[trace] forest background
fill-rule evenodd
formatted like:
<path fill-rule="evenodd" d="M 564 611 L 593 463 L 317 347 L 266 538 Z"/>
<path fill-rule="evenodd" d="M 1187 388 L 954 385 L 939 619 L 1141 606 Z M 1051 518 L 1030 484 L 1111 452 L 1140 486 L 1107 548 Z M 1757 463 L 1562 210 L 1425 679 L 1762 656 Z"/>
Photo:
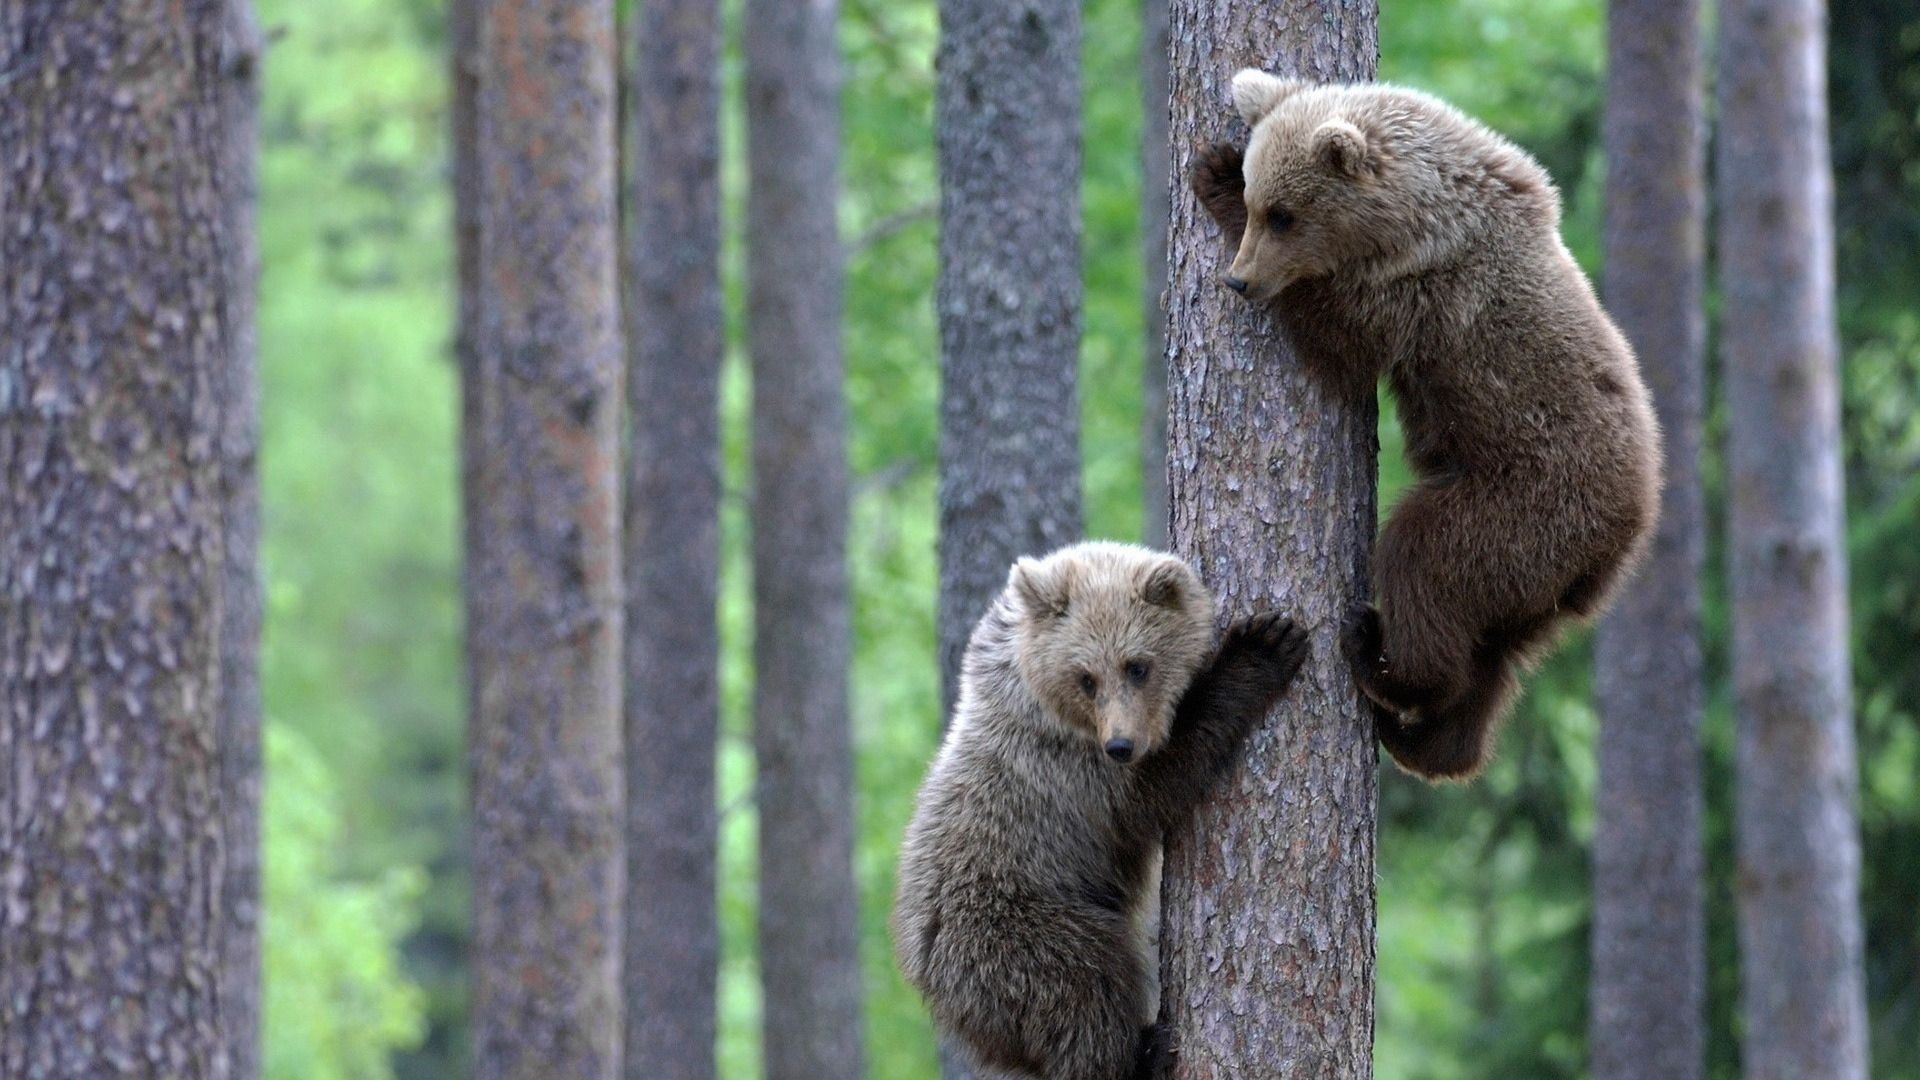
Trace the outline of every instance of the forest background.
<path fill-rule="evenodd" d="M 261 128 L 259 356 L 263 391 L 266 1071 L 276 1078 L 464 1075 L 468 901 L 453 266 L 445 17 L 440 0 L 259 0 L 269 34 Z M 894 973 L 883 927 L 897 842 L 940 725 L 936 648 L 937 176 L 933 135 L 935 8 L 931 0 L 844 0 L 840 31 L 845 70 L 841 227 L 849 251 L 845 335 L 854 498 L 848 557 L 854 594 L 853 720 L 870 1071 L 876 1077 L 933 1076 L 933 1040 L 921 1007 Z M 1920 1076 L 1920 465 L 1920 11 L 1899 0 L 1855 0 L 1832 6 L 1829 57 L 1836 201 L 1867 971 L 1875 1076 Z M 1535 677 L 1492 771 L 1476 786 L 1437 789 L 1385 775 L 1381 791 L 1378 1073 L 1382 1078 L 1577 1077 L 1585 1067 L 1595 718 L 1584 637 Z M 1437 91 L 1538 155 L 1564 188 L 1568 244 L 1598 278 L 1605 12 L 1596 0 L 1394 0 L 1381 6 L 1382 77 Z M 1141 510 L 1140 14 L 1138 0 L 1087 0 L 1084 11 L 1084 333 L 1079 367 L 1087 535 L 1137 539 Z M 737 10 L 729 10 L 723 129 L 729 355 L 724 388 L 727 499 L 723 511 L 720 1074 L 759 1076 L 746 481 L 747 377 L 741 349 L 743 148 Z M 1710 1076 L 1737 1076 L 1730 721 L 1718 400 L 1709 413 L 1708 711 L 1706 721 Z M 1390 408 L 1382 418 L 1382 506 L 1406 478 Z"/>

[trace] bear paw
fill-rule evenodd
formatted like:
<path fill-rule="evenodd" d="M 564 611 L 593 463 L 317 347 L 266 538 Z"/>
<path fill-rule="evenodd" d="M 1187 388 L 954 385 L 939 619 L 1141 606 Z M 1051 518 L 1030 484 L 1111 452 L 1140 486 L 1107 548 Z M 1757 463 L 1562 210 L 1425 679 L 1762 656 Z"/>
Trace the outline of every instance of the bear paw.
<path fill-rule="evenodd" d="M 1171 1027 L 1164 1023 L 1155 1023 L 1141 1029 L 1137 1061 L 1133 1080 L 1157 1080 L 1170 1075 L 1176 1051 L 1174 1047 Z"/>
<path fill-rule="evenodd" d="M 1276 693 L 1287 686 L 1304 663 L 1309 650 L 1308 634 L 1294 620 L 1274 612 L 1268 612 L 1247 617 L 1230 626 L 1221 649 L 1222 658 L 1257 667 L 1270 679 Z"/>
<path fill-rule="evenodd" d="M 1242 148 L 1229 143 L 1215 143 L 1198 151 L 1191 179 L 1192 188 L 1200 203 L 1221 227 L 1228 248 L 1238 248 L 1246 222 L 1245 185 Z"/>
<path fill-rule="evenodd" d="M 1390 676 L 1390 665 L 1383 651 L 1383 637 L 1380 612 L 1371 605 L 1360 604 L 1349 610 L 1341 635 L 1342 650 L 1351 668 L 1355 683 L 1372 704 L 1391 715 L 1396 722 L 1406 710 L 1387 693 L 1384 686 Z"/>

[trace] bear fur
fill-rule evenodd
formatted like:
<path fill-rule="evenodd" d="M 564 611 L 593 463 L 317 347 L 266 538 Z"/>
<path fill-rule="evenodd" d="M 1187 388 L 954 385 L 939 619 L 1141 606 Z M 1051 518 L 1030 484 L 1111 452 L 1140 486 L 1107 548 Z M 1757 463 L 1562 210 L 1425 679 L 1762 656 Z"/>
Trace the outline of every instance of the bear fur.
<path fill-rule="evenodd" d="M 1559 236 L 1559 195 L 1541 166 L 1510 142 L 1430 95 L 1389 85 L 1320 85 L 1246 69 L 1233 80 L 1233 101 L 1252 131 L 1246 149 L 1220 144 L 1200 153 L 1193 188 L 1236 252 L 1224 284 L 1274 312 L 1305 368 L 1340 396 L 1370 395 L 1383 374 L 1395 395 L 1417 483 L 1396 504 L 1380 535 L 1374 565 L 1377 608 L 1357 606 L 1342 637 L 1359 686 L 1375 705 L 1379 739 L 1402 769 L 1429 779 L 1466 779 L 1480 772 L 1517 687 L 1516 670 L 1539 659 L 1567 620 L 1594 616 L 1639 556 L 1658 513 L 1659 434 L 1635 357 Z"/>
<path fill-rule="evenodd" d="M 918 797 L 903 847 L 892 927 L 897 957 L 907 979 L 926 999 L 938 1027 L 967 1046 L 983 1066 L 1042 1080 L 1143 1080 L 1163 1074 L 1171 1053 L 1166 1032 L 1155 1024 L 1158 863 L 1163 833 L 1190 812 L 1290 682 L 1306 656 L 1306 635 L 1290 621 L 1268 613 L 1237 622 L 1214 649 L 1213 600 L 1191 568 L 1173 556 L 1116 543 L 1086 543 L 1019 564 L 969 640 L 952 724 Z"/>

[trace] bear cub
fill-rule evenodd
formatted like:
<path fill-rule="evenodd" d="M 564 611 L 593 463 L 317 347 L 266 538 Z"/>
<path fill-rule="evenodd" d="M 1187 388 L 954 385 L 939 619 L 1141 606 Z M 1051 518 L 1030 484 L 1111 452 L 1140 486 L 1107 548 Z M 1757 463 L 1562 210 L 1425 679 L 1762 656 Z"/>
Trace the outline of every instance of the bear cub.
<path fill-rule="evenodd" d="M 1374 704 L 1377 736 L 1401 768 L 1429 779 L 1466 779 L 1480 772 L 1517 687 L 1516 670 L 1539 659 L 1567 620 L 1595 616 L 1638 557 L 1657 516 L 1660 446 L 1654 417 L 1635 357 L 1560 238 L 1560 197 L 1542 167 L 1512 143 L 1430 95 L 1389 85 L 1318 85 L 1248 69 L 1233 78 L 1233 102 L 1252 132 L 1245 149 L 1222 144 L 1200 153 L 1192 187 L 1236 252 L 1223 284 L 1273 312 L 1307 371 L 1341 397 L 1369 395 L 1383 374 L 1396 398 L 1416 482 L 1396 504 L 1380 533 L 1374 565 L 1376 607 L 1356 606 L 1342 639 L 1359 686 Z"/>
<path fill-rule="evenodd" d="M 970 638 L 950 730 L 920 791 L 902 852 L 892 930 L 899 964 L 943 1031 L 964 1043 L 984 1066 L 1042 1080 L 1139 1080 L 1162 1075 L 1170 1058 L 1167 1034 L 1154 1023 L 1157 962 L 1151 943 L 1157 917 L 1158 862 L 1163 834 L 1191 811 L 1296 674 L 1307 652 L 1306 634 L 1289 620 L 1267 613 L 1236 622 L 1215 649 L 1212 598 L 1189 566 L 1172 556 L 1128 545 L 1094 542 L 1066 548 L 1040 560 L 1022 559 Z"/>

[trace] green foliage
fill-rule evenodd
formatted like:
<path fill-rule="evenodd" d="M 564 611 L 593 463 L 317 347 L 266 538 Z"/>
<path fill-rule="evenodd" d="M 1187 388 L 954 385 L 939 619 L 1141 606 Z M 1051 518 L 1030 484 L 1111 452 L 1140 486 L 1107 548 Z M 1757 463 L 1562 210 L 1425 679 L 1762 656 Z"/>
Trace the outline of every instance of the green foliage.
<path fill-rule="evenodd" d="M 379 1080 L 392 1075 L 391 1052 L 416 1046 L 425 1031 L 422 994 L 401 969 L 398 944 L 413 929 L 425 877 L 415 868 L 395 867 L 367 880 L 346 880 L 340 873 L 346 807 L 340 787 L 314 748 L 283 725 L 272 722 L 264 731 L 264 762 L 271 780 L 265 787 L 263 964 L 266 970 L 264 1071 L 269 1080 Z"/>
<path fill-rule="evenodd" d="M 446 70 L 430 3 L 344 0 L 322 4 L 261 0 L 261 23 L 281 35 L 265 58 L 259 234 L 263 266 L 259 313 L 262 395 L 263 561 L 267 584 L 262 683 L 267 715 L 333 778 L 328 865 L 349 880 L 381 881 L 397 867 L 426 871 L 424 888 L 405 905 L 419 914 L 373 923 L 347 956 L 367 970 L 366 953 L 407 941 L 406 974 L 427 988 L 427 1074 L 454 1075 L 464 1052 L 462 951 L 467 932 L 458 553 L 455 376 L 449 357 L 452 274 L 445 139 Z M 290 942 L 268 955 L 267 986 L 286 1003 L 267 1019 L 267 1054 L 301 1076 L 315 1037 L 380 1049 L 417 1043 L 356 1029 L 357 1011 L 328 1016 L 331 996 L 284 997 L 303 972 L 302 947 Z M 265 823 L 267 866 L 308 857 L 286 844 L 314 843 L 316 833 L 279 818 L 282 758 L 269 761 Z M 270 930 L 290 914 L 271 894 L 266 915 Z M 335 940 L 317 937 L 303 946 L 319 954 L 335 951 Z"/>

